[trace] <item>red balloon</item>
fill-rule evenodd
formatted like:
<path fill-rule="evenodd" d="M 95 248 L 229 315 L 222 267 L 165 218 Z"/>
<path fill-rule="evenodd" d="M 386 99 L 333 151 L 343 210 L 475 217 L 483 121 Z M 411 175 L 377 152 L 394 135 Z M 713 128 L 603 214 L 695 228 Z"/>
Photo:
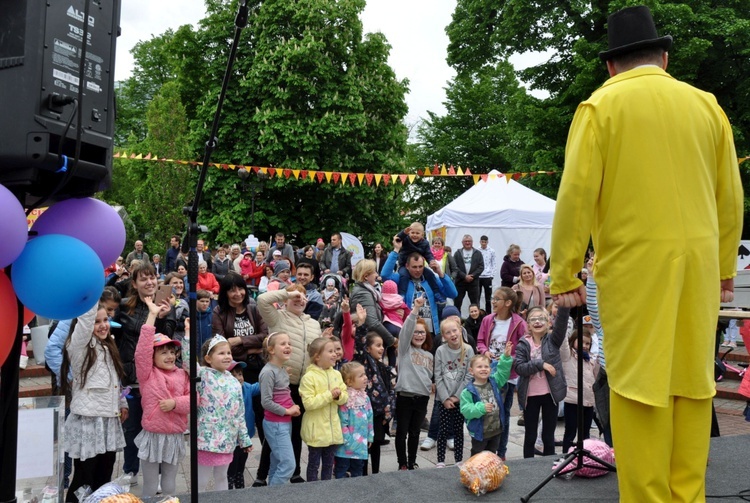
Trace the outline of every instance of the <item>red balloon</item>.
<path fill-rule="evenodd" d="M 17 300 L 10 280 L 7 276 L 4 271 L 0 270 L 0 366 L 4 363 L 10 353 L 17 331 L 18 315 Z"/>
<path fill-rule="evenodd" d="M 28 307 L 24 307 L 24 315 L 23 319 L 24 325 L 28 325 L 34 318 L 36 316 Z"/>

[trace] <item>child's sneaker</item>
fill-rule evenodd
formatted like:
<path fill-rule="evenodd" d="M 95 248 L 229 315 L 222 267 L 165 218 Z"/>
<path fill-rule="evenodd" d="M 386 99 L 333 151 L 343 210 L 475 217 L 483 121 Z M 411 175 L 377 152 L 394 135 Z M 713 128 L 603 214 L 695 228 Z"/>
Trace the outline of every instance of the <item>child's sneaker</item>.
<path fill-rule="evenodd" d="M 445 468 L 445 466 L 446 466 L 444 462 L 440 462 L 435 465 L 436 468 Z"/>
<path fill-rule="evenodd" d="M 730 342 L 726 345 L 731 348 L 737 348 L 737 343 L 733 341 Z"/>

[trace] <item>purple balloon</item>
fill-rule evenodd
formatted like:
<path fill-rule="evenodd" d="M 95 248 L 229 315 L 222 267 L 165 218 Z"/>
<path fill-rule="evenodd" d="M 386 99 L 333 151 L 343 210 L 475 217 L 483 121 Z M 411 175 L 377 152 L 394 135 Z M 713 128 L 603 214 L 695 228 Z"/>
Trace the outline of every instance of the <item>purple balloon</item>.
<path fill-rule="evenodd" d="M 0 236 L 2 239 L 2 246 L 0 246 L 0 268 L 4 268 L 14 262 L 22 252 L 28 239 L 28 229 L 26 215 L 23 207 L 10 190 L 0 185 L 0 224 Z"/>
<path fill-rule="evenodd" d="M 60 234 L 73 237 L 82 241 L 92 248 L 105 266 L 115 262 L 125 246 L 126 234 L 124 223 L 116 210 L 109 205 L 99 200 L 91 198 L 81 198 L 79 199 L 70 199 L 56 203 L 41 214 L 31 229 L 40 235 Z"/>

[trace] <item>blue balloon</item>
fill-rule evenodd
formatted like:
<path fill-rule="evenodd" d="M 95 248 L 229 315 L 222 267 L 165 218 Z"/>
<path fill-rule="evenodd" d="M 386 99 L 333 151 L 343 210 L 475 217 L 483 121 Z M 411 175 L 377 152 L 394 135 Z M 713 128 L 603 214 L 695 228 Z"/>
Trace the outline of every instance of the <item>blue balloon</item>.
<path fill-rule="evenodd" d="M 70 319 L 85 313 L 97 302 L 103 290 L 104 283 L 102 274 L 103 266 L 96 252 L 86 244 L 78 239 L 60 234 L 50 234 L 34 238 L 28 242 L 18 259 L 12 264 L 11 277 L 14 289 L 18 297 L 26 307 L 38 315 L 52 319 Z"/>

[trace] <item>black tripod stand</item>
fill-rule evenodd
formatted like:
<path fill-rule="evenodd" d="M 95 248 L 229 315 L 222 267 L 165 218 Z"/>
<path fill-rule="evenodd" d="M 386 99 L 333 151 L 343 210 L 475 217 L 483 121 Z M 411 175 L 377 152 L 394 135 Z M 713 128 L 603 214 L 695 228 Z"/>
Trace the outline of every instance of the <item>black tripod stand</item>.
<path fill-rule="evenodd" d="M 605 469 L 612 472 L 616 471 L 615 466 L 595 456 L 589 451 L 585 449 L 583 441 L 584 431 L 583 390 L 583 359 L 578 355 L 577 362 L 577 433 L 576 448 L 571 452 L 566 455 L 562 462 L 560 462 L 550 474 L 528 494 L 520 499 L 525 503 L 531 500 L 532 496 L 545 486 L 548 482 L 559 475 L 562 470 L 572 463 L 577 463 L 572 471 L 576 471 L 585 467 L 590 468 Z M 576 322 L 577 336 L 577 344 L 580 352 L 583 347 L 583 318 L 580 312 Z M 598 464 L 586 464 L 586 460 L 595 462 Z"/>

